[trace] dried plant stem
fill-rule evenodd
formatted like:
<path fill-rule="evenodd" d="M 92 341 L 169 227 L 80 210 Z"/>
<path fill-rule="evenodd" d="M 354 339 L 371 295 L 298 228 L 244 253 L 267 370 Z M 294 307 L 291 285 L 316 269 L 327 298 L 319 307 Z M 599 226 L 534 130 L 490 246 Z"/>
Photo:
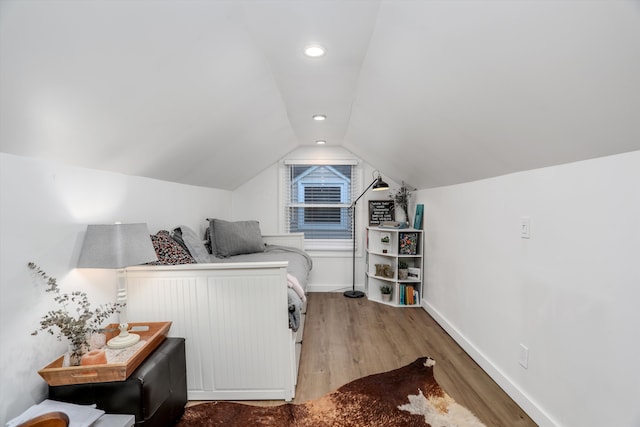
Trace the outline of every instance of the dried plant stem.
<path fill-rule="evenodd" d="M 47 285 L 46 292 L 54 294 L 53 300 L 62 307 L 57 310 L 51 310 L 42 317 L 39 330 L 47 332 L 52 335 L 56 335 L 54 328 L 58 328 L 57 339 L 61 342 L 63 337 L 69 341 L 71 357 L 79 360 L 83 353 L 88 347 L 88 340 L 91 333 L 102 331 L 101 324 L 112 315 L 119 312 L 124 305 L 119 303 L 110 303 L 98 306 L 95 310 L 91 310 L 91 306 L 86 293 L 77 291 L 62 294 L 55 278 L 51 277 L 33 262 L 29 262 L 28 267 L 40 278 L 45 281 Z M 31 334 L 38 335 L 38 329 Z"/>

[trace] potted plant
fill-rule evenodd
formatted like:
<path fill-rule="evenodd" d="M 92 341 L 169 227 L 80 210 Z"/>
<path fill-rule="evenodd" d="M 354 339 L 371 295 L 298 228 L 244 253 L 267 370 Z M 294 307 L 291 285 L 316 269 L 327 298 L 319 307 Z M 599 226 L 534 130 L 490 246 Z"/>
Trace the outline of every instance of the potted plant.
<path fill-rule="evenodd" d="M 408 277 L 408 264 L 407 262 L 403 260 L 399 260 L 398 263 L 398 276 L 399 280 L 406 280 Z"/>
<path fill-rule="evenodd" d="M 380 286 L 380 290 L 382 298 L 383 301 L 388 302 L 391 300 L 391 294 L 393 290 L 393 289 L 392 285 L 388 284 L 384 284 Z"/>
<path fill-rule="evenodd" d="M 53 300 L 60 304 L 61 308 L 50 311 L 43 316 L 40 322 L 40 329 L 54 335 L 54 326 L 58 329 L 57 337 L 60 342 L 64 336 L 68 341 L 69 347 L 69 363 L 76 366 L 80 364 L 80 359 L 89 347 L 88 341 L 92 333 L 104 331 L 100 325 L 112 315 L 119 312 L 123 305 L 119 303 L 110 303 L 100 306 L 91 311 L 87 295 L 83 292 L 74 291 L 69 294 L 61 292 L 56 279 L 49 276 L 31 261 L 27 266 L 35 272 L 38 277 L 46 281 L 47 285 L 46 292 L 54 294 Z M 38 329 L 31 334 L 38 335 Z"/>
<path fill-rule="evenodd" d="M 404 214 L 407 225 L 410 225 L 409 215 L 408 211 L 409 201 L 411 197 L 411 190 L 407 184 L 402 180 L 402 185 L 395 193 L 391 193 L 389 196 L 394 202 L 397 207 L 401 208 Z"/>

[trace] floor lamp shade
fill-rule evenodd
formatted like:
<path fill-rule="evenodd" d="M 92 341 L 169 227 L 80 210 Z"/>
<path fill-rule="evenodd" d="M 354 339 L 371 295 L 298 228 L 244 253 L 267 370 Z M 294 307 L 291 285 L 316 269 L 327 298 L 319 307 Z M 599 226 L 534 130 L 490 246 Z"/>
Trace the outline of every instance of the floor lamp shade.
<path fill-rule="evenodd" d="M 123 305 L 119 317 L 119 324 L 120 334 L 110 340 L 107 345 L 111 348 L 125 348 L 137 343 L 140 339 L 139 335 L 129 333 L 126 312 L 127 291 L 123 268 L 158 260 L 157 256 L 148 231 L 147 225 L 143 223 L 130 224 L 88 225 L 78 263 L 78 268 L 95 268 L 118 269 L 117 302 Z"/>
<path fill-rule="evenodd" d="M 374 171 L 374 179 L 364 191 L 355 199 L 351 205 L 353 224 L 353 230 L 352 269 L 352 289 L 344 292 L 344 296 L 351 298 L 358 298 L 366 296 L 362 291 L 355 291 L 355 271 L 356 235 L 356 215 L 355 208 L 358 201 L 371 187 L 375 191 L 389 190 L 389 185 L 383 181 L 379 172 L 378 171 Z M 376 173 L 378 177 L 375 177 Z"/>

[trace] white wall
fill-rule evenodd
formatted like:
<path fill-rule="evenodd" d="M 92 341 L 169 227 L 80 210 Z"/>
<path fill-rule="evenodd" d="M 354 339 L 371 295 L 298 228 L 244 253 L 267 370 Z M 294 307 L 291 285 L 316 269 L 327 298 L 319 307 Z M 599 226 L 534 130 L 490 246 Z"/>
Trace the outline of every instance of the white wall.
<path fill-rule="evenodd" d="M 250 219 L 259 219 L 262 232 L 266 234 L 271 233 L 287 232 L 279 229 L 280 213 L 278 186 L 279 175 L 278 169 L 281 164 L 277 162 L 234 191 L 233 198 L 233 216 L 235 220 Z M 310 251 L 314 264 L 309 280 L 308 288 L 310 292 L 321 291 L 343 291 L 352 288 L 352 250 L 340 252 L 334 252 Z M 331 146 L 305 146 L 292 151 L 282 159 L 294 159 L 301 160 L 310 159 L 319 160 L 354 159 L 359 161 L 363 168 L 362 180 L 363 184 L 363 189 L 373 181 L 372 175 L 374 168 L 358 159 L 353 153 L 341 147 Z M 369 191 L 357 202 L 357 224 L 358 232 L 357 236 L 359 249 L 356 255 L 356 288 L 364 289 L 364 265 L 362 249 L 364 240 L 364 227 L 367 223 L 367 201 L 371 199 L 387 199 L 390 192 L 374 193 Z M 397 189 L 398 184 L 384 176 L 384 170 L 380 171 L 393 190 Z"/>
<path fill-rule="evenodd" d="M 638 332 L 640 320 L 640 151 L 514 174 L 470 183 L 418 192 L 416 201 L 425 205 L 426 255 L 426 307 L 485 369 L 543 426 L 611 426 L 628 427 L 640 425 L 640 408 L 636 399 L 640 394 L 640 343 Z M 523 215 L 531 218 L 531 239 L 520 238 L 520 219 Z M 528 370 L 518 365 L 520 343 L 530 348 Z"/>
<path fill-rule="evenodd" d="M 33 279 L 26 265 L 30 261 L 36 262 L 48 273 L 57 278 L 64 290 L 82 290 L 87 292 L 94 306 L 115 299 L 115 277 L 112 272 L 103 270 L 80 270 L 75 268 L 86 225 L 90 223 L 131 222 L 147 222 L 150 234 L 182 223 L 203 232 L 206 225 L 205 217 L 231 218 L 231 192 L 159 181 L 67 166 L 39 160 L 0 153 L 0 424 L 47 397 L 46 384 L 36 372 L 60 355 L 67 347 L 45 333 L 34 337 L 29 334 L 38 327 L 41 316 L 49 309 L 58 309 L 44 292 L 44 285 Z"/>
<path fill-rule="evenodd" d="M 640 315 L 635 305 L 640 298 L 640 189 L 640 151 L 626 154 L 514 174 L 466 184 L 419 191 L 413 201 L 425 204 L 426 256 L 426 307 L 482 366 L 543 426 L 639 426 L 640 414 L 634 398 L 640 394 L 640 345 L 637 340 Z M 151 233 L 182 223 L 204 232 L 206 217 L 259 220 L 264 233 L 278 233 L 278 165 L 273 165 L 232 193 L 84 169 L 0 153 L 0 341 L 12 345 L 0 344 L 0 423 L 46 397 L 46 388 L 36 371 L 61 354 L 65 346 L 47 335 L 30 336 L 44 311 L 52 306 L 39 283 L 33 281 L 25 264 L 33 260 L 59 280 L 64 288 L 87 290 L 94 305 L 113 300 L 115 289 L 112 272 L 74 269 L 87 223 L 147 221 Z M 336 256 L 314 256 L 315 267 L 310 286 L 320 291 L 351 287 L 351 253 Z M 343 158 L 352 154 L 334 147 L 323 151 L 315 147 L 293 152 L 287 157 Z M 531 217 L 532 239 L 519 238 L 520 217 Z M 370 193 L 358 203 L 360 225 L 366 222 L 366 199 L 388 197 Z M 520 342 L 530 348 L 528 369 L 523 369 L 518 363 Z M 363 261 L 359 255 L 357 283 L 363 284 Z M 364 182 L 369 184 L 372 168 L 365 163 Z"/>

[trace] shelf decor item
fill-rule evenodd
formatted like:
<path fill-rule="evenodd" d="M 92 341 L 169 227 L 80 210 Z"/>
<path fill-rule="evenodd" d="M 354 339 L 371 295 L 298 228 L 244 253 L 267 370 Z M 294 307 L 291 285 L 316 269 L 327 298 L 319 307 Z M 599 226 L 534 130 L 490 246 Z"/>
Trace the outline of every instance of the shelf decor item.
<path fill-rule="evenodd" d="M 390 302 L 393 289 L 392 285 L 388 284 L 384 284 L 380 286 L 380 291 L 382 300 L 386 302 Z"/>
<path fill-rule="evenodd" d="M 398 279 L 400 280 L 404 280 L 408 278 L 408 264 L 404 261 L 399 259 L 398 264 Z"/>
<path fill-rule="evenodd" d="M 414 220 L 413 228 L 416 229 L 421 230 L 422 228 L 424 209 L 424 205 L 422 204 L 417 204 L 416 207 L 416 212 Z"/>
<path fill-rule="evenodd" d="M 345 291 L 343 295 L 350 298 L 358 298 L 366 296 L 364 292 L 355 290 L 355 271 L 356 267 L 355 264 L 356 242 L 356 220 L 355 209 L 358 201 L 369 189 L 373 187 L 373 191 L 379 191 L 388 190 L 389 186 L 387 183 L 382 180 L 381 175 L 379 171 L 374 171 L 373 173 L 374 179 L 364 191 L 355 199 L 351 205 L 351 210 L 353 222 L 353 227 L 352 238 L 353 242 L 352 259 L 352 290 Z M 377 178 L 375 175 L 377 172 Z"/>
<path fill-rule="evenodd" d="M 402 255 L 417 255 L 418 237 L 418 233 L 412 232 L 401 232 L 399 235 L 399 253 Z"/>
<path fill-rule="evenodd" d="M 409 227 L 410 220 L 408 210 L 409 201 L 411 197 L 411 191 L 415 189 L 413 189 L 403 181 L 402 182 L 401 187 L 394 193 L 388 196 L 395 202 L 396 206 L 400 207 L 405 217 L 405 221 Z"/>
<path fill-rule="evenodd" d="M 391 265 L 385 264 L 384 266 L 383 273 L 383 277 L 388 278 L 393 278 L 395 273 Z"/>
<path fill-rule="evenodd" d="M 368 204 L 369 210 L 369 226 L 376 226 L 381 224 L 387 221 L 393 221 L 395 218 L 395 206 L 393 200 L 369 200 Z"/>

